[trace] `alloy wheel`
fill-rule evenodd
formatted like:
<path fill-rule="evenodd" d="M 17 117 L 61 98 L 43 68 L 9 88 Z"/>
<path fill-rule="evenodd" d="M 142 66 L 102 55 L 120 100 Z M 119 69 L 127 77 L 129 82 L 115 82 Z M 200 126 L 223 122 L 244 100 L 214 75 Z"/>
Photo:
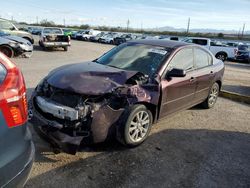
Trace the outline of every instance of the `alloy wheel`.
<path fill-rule="evenodd" d="M 219 91 L 219 89 L 217 85 L 213 85 L 213 86 L 210 92 L 208 102 L 210 106 L 213 106 L 215 103 L 218 97 Z"/>
<path fill-rule="evenodd" d="M 138 111 L 134 116 L 130 124 L 129 129 L 129 135 L 130 139 L 134 142 L 140 142 L 147 134 L 149 130 L 150 123 L 150 119 L 149 114 L 145 111 Z"/>

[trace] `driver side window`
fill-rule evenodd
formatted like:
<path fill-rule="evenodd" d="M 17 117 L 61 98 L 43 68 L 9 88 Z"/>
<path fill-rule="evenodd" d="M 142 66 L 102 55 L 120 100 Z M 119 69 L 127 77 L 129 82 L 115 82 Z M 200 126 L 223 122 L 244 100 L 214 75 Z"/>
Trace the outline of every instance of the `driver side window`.
<path fill-rule="evenodd" d="M 168 70 L 170 70 L 174 68 L 181 69 L 186 70 L 184 71 L 189 71 L 193 69 L 194 68 L 194 64 L 193 49 L 191 48 L 185 48 L 187 49 L 183 49 L 177 52 L 171 61 L 168 67 Z"/>

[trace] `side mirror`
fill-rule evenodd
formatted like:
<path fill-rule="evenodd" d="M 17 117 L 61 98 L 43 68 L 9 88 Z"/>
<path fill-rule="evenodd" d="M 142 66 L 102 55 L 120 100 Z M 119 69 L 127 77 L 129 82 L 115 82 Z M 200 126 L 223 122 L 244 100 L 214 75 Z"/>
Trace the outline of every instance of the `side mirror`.
<path fill-rule="evenodd" d="M 173 68 L 172 70 L 171 68 L 171 70 L 167 72 L 166 76 L 167 78 L 174 77 L 185 77 L 186 75 L 186 71 L 182 69 Z"/>

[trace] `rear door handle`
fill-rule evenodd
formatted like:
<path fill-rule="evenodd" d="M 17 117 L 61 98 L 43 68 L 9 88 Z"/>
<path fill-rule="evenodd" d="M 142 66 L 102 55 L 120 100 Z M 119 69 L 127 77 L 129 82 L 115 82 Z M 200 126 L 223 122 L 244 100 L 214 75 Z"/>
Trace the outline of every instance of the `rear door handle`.
<path fill-rule="evenodd" d="M 195 82 L 196 80 L 196 78 L 195 77 L 191 77 L 189 81 L 191 82 Z"/>

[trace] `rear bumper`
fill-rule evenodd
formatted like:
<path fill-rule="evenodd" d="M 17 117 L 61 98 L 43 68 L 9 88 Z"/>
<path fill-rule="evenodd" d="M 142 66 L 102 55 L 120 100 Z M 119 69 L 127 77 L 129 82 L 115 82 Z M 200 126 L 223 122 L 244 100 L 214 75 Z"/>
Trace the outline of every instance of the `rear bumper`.
<path fill-rule="evenodd" d="M 45 47 L 65 47 L 70 46 L 70 43 L 66 42 L 44 42 L 43 45 Z"/>
<path fill-rule="evenodd" d="M 27 162 L 25 164 L 22 169 L 16 172 L 16 175 L 11 178 L 7 179 L 4 183 L 3 181 L 3 185 L 0 185 L 0 187 L 11 187 L 9 188 L 16 187 L 23 187 L 25 184 L 29 176 L 30 172 L 32 168 L 33 162 L 34 161 L 35 149 L 34 145 L 32 141 L 30 141 L 29 144 L 28 150 L 26 151 L 29 155 Z M 18 163 L 13 161 L 11 164 L 8 164 L 8 168 L 5 167 L 6 171 L 15 169 L 16 163 Z M 21 157 L 23 156 L 19 156 L 17 157 Z"/>

